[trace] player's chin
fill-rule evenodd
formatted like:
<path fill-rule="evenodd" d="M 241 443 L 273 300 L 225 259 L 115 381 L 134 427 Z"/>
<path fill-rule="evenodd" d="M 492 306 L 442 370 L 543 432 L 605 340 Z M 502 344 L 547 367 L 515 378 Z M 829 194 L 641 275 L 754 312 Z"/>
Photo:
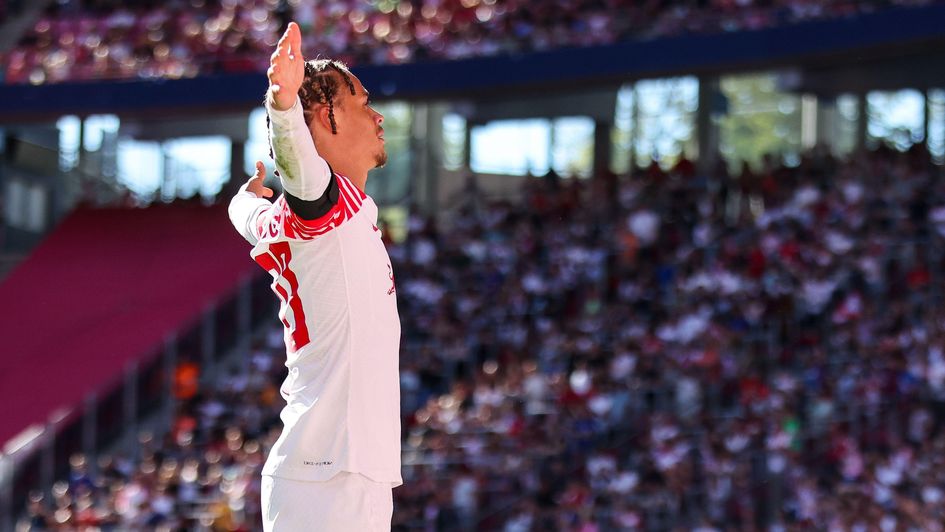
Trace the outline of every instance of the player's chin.
<path fill-rule="evenodd" d="M 386 165 L 388 160 L 388 156 L 386 150 L 382 150 L 375 155 L 375 168 L 380 168 Z"/>

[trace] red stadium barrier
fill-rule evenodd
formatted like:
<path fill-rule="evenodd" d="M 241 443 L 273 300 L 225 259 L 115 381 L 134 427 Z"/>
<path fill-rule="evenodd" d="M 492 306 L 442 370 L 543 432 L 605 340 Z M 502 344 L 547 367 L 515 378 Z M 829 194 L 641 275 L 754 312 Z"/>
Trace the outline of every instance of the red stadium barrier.
<path fill-rule="evenodd" d="M 0 397 L 6 413 L 0 419 L 0 442 L 5 442 L 33 424 L 43 425 L 54 411 L 62 407 L 80 407 L 86 395 L 120 381 L 128 364 L 150 353 L 168 337 L 198 317 L 207 307 L 229 294 L 257 267 L 248 257 L 248 246 L 231 229 L 224 207 L 176 206 L 156 206 L 141 210 L 113 209 L 102 210 L 80 209 L 72 214 L 0 286 L 0 338 Z"/>

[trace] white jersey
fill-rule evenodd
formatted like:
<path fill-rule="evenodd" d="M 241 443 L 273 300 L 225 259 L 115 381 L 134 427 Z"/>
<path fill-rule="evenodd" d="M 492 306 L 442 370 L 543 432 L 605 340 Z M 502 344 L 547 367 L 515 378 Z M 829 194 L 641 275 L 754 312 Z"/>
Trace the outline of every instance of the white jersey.
<path fill-rule="evenodd" d="M 251 256 L 273 276 L 272 288 L 281 301 L 279 316 L 284 326 L 288 374 L 280 390 L 287 403 L 280 415 L 285 427 L 264 465 L 262 474 L 299 480 L 327 480 L 340 471 L 360 473 L 376 481 L 402 484 L 400 463 L 399 354 L 400 328 L 392 266 L 377 226 L 377 205 L 343 175 L 331 173 L 315 150 L 298 104 L 290 112 L 270 111 L 276 163 L 287 191 L 305 200 L 324 191 L 328 179 L 335 179 L 339 193 L 338 200 L 328 213 L 315 220 L 304 220 L 291 211 L 283 195 L 272 204 L 242 189 L 230 204 L 230 217 L 237 229 L 254 245 Z"/>

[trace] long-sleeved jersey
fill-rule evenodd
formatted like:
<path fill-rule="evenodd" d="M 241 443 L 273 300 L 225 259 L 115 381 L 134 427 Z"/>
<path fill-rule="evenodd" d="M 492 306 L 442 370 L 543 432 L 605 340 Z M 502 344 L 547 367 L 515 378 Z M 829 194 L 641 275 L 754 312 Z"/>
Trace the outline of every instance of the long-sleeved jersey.
<path fill-rule="evenodd" d="M 289 111 L 268 110 L 271 119 L 270 138 L 283 187 L 288 194 L 307 202 L 323 196 L 333 179 L 338 198 L 325 215 L 313 220 L 302 219 L 290 207 L 284 194 L 272 203 L 243 189 L 231 201 L 229 213 L 235 228 L 254 246 L 250 256 L 273 276 L 272 288 L 280 300 L 279 316 L 284 326 L 288 374 L 280 390 L 287 403 L 280 415 L 285 427 L 265 463 L 263 474 L 300 480 L 326 480 L 341 470 L 360 473 L 374 480 L 401 485 L 400 458 L 399 361 L 400 326 L 392 266 L 377 226 L 377 207 L 373 200 L 340 174 L 333 173 L 317 152 L 298 101 Z"/>

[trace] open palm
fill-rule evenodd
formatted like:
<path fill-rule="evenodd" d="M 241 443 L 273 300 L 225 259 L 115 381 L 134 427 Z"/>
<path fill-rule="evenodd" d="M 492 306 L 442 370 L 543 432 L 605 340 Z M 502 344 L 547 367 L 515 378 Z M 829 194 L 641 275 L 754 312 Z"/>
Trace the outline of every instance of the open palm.
<path fill-rule="evenodd" d="M 267 75 L 270 85 L 270 97 L 275 108 L 281 110 L 288 110 L 295 102 L 298 91 L 304 79 L 304 59 L 301 52 L 301 32 L 299 26 L 294 22 L 290 22 L 285 32 L 278 42 L 275 52 L 272 54 Z"/>

